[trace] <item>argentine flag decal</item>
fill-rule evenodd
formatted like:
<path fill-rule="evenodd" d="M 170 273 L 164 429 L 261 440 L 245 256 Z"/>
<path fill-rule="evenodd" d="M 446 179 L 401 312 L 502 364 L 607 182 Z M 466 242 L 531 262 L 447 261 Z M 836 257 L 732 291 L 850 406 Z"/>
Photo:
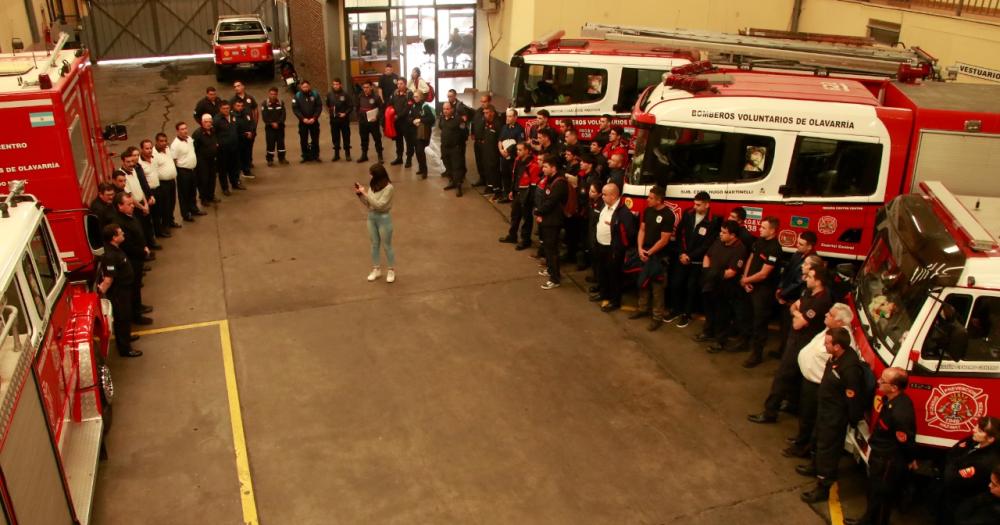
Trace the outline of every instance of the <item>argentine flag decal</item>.
<path fill-rule="evenodd" d="M 31 125 L 33 127 L 46 127 L 55 125 L 54 114 L 51 112 L 38 112 L 29 114 Z"/>

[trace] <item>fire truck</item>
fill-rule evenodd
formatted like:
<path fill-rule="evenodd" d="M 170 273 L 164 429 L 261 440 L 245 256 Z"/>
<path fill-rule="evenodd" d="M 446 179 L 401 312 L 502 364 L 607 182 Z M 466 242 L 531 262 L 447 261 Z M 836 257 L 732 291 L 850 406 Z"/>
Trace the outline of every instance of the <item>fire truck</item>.
<path fill-rule="evenodd" d="M 214 30 L 209 28 L 208 34 L 213 36 L 212 44 L 217 80 L 223 81 L 227 72 L 243 69 L 249 70 L 258 69 L 266 79 L 273 79 L 275 70 L 274 51 L 270 35 L 272 29 L 265 25 L 259 14 L 248 14 L 244 15 L 225 15 L 219 16 Z"/>
<path fill-rule="evenodd" d="M 35 197 L 23 194 L 24 182 L 7 183 L 8 196 L 0 197 L 0 298 L 0 514 L 0 524 L 88 524 L 105 425 L 113 392 L 107 363 L 109 340 L 108 310 L 86 283 L 71 281 L 43 208 Z"/>
<path fill-rule="evenodd" d="M 703 60 L 673 69 L 671 75 L 642 93 L 632 113 L 636 127 L 635 154 L 624 190 L 626 206 L 640 213 L 651 185 L 665 185 L 668 200 L 677 215 L 701 190 L 711 194 L 714 212 L 725 214 L 738 205 L 747 210 L 747 228 L 753 232 L 763 217 L 776 216 L 781 222 L 777 240 L 790 251 L 803 230 L 817 233 L 819 254 L 839 259 L 862 260 L 871 244 L 878 209 L 922 180 L 942 180 L 958 193 L 981 193 L 980 176 L 993 170 L 989 163 L 1000 151 L 1000 87 L 941 82 L 935 59 L 918 48 L 894 49 L 823 42 L 801 42 L 759 37 L 590 25 L 603 31 L 606 38 L 700 49 Z"/>
<path fill-rule="evenodd" d="M 600 38 L 565 39 L 563 30 L 559 30 L 530 43 L 516 52 L 509 63 L 516 75 L 512 96 L 513 105 L 519 114 L 519 123 L 526 127 L 531 125 L 537 112 L 542 109 L 549 111 L 553 123 L 562 128 L 570 125 L 578 130 L 580 140 L 591 141 L 599 127 L 598 121 L 601 116 L 607 114 L 612 116 L 612 125 L 621 126 L 632 133 L 631 112 L 638 97 L 647 86 L 661 82 L 673 67 L 690 63 L 695 55 L 690 52 L 670 49 L 655 44 L 615 42 Z"/>
<path fill-rule="evenodd" d="M 68 37 L 63 33 L 52 51 L 9 54 L 0 54 L 0 156 L 0 192 L 12 180 L 26 180 L 29 192 L 39 197 L 49 212 L 48 221 L 62 249 L 61 256 L 72 271 L 92 269 L 95 254 L 102 246 L 98 221 L 87 213 L 87 205 L 96 196 L 98 182 L 109 179 L 113 168 L 106 141 L 126 138 L 124 126 L 109 126 L 102 131 L 98 109 L 89 54 L 87 50 L 63 50 Z"/>
<path fill-rule="evenodd" d="M 878 377 L 885 367 L 896 366 L 910 371 L 908 392 L 917 414 L 917 443 L 935 447 L 948 447 L 970 434 L 979 417 L 998 414 L 1000 395 L 1000 242 L 1000 198 L 957 196 L 938 181 L 919 182 L 917 192 L 897 196 L 878 214 L 873 246 L 853 281 L 852 306 L 856 312 L 852 329 L 862 355 Z M 848 436 L 848 447 L 864 458 L 868 458 L 869 419 Z M 876 400 L 871 417 L 882 408 Z"/>

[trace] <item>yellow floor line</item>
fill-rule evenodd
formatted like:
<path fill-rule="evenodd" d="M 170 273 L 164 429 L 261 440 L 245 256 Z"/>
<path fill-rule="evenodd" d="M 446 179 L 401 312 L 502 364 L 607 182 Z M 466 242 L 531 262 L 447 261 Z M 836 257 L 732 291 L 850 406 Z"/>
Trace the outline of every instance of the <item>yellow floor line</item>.
<path fill-rule="evenodd" d="M 839 485 L 835 482 L 830 489 L 828 501 L 831 525 L 844 525 L 844 518 L 839 496 Z"/>
<path fill-rule="evenodd" d="M 220 338 L 233 440 L 237 471 L 239 483 L 244 525 L 259 525 L 247 450 L 234 363 L 231 339 L 228 320 L 221 320 L 196 323 L 132 332 L 136 335 L 150 335 L 168 333 L 191 329 L 209 327 L 218 327 Z"/>
<path fill-rule="evenodd" d="M 141 335 L 139 336 L 167 333 L 203 327 L 217 326 L 225 321 L 205 321 L 207 322 L 202 322 L 183 325 L 179 325 L 138 331 L 132 331 L 133 335 Z"/>
<path fill-rule="evenodd" d="M 240 486 L 244 525 L 258 525 L 258 519 L 244 431 L 235 371 L 230 333 L 228 320 L 222 320 L 219 325 L 230 413 L 237 470 Z"/>

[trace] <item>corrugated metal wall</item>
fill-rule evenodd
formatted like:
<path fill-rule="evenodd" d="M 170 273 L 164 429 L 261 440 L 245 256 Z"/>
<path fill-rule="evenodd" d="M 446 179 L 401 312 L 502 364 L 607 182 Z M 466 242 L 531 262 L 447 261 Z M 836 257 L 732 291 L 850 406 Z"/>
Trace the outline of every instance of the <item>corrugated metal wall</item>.
<path fill-rule="evenodd" d="M 89 14 L 84 19 L 84 37 L 96 60 L 136 58 L 207 53 L 211 53 L 211 37 L 206 32 L 213 28 L 219 14 L 241 14 L 258 13 L 274 30 L 273 36 L 277 42 L 287 42 L 287 7 L 283 0 L 87 0 Z"/>

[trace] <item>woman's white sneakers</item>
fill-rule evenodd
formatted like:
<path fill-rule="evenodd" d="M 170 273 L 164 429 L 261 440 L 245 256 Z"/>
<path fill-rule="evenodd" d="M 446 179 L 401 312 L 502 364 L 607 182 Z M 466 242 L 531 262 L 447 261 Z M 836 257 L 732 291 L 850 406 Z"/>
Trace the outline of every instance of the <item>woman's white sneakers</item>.
<path fill-rule="evenodd" d="M 376 281 L 378 279 L 382 276 L 381 268 L 375 266 L 366 278 L 370 282 Z M 386 283 L 393 283 L 395 280 L 395 271 L 392 269 L 388 269 L 386 275 Z"/>

